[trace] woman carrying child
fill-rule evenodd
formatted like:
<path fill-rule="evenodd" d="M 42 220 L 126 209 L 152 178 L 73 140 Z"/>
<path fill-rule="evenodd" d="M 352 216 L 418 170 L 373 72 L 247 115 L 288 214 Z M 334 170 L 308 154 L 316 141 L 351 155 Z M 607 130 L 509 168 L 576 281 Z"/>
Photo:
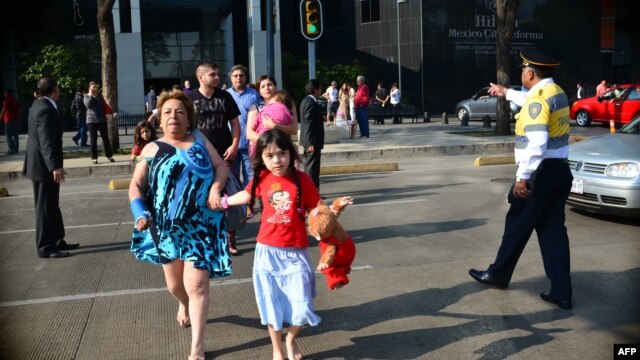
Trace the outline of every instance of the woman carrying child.
<path fill-rule="evenodd" d="M 301 360 L 302 356 L 295 341 L 304 325 L 316 326 L 322 319 L 315 313 L 313 300 L 316 294 L 314 271 L 307 252 L 308 240 L 305 225 L 305 215 L 317 205 L 320 197 L 311 178 L 305 173 L 295 169 L 294 162 L 299 156 L 290 136 L 279 130 L 268 130 L 258 138 L 254 163 L 254 177 L 244 190 L 230 197 L 223 197 L 221 203 L 223 209 L 236 205 L 248 204 L 252 210 L 258 197 L 262 200 L 263 207 L 254 258 L 253 281 L 256 300 L 262 324 L 267 326 L 273 349 L 273 359 L 281 360 L 285 358 L 282 347 L 282 333 L 283 323 L 290 324 L 285 342 L 288 359 Z"/>
<path fill-rule="evenodd" d="M 253 106 L 249 112 L 247 122 L 246 135 L 247 139 L 251 141 L 249 153 L 252 158 L 255 153 L 255 144 L 261 134 L 268 130 L 275 129 L 280 130 L 289 135 L 296 135 L 298 130 L 298 122 L 293 120 L 297 118 L 297 113 L 295 105 L 292 99 L 285 90 L 277 90 L 275 81 L 270 75 L 262 75 L 257 82 L 258 89 L 264 103 Z"/>

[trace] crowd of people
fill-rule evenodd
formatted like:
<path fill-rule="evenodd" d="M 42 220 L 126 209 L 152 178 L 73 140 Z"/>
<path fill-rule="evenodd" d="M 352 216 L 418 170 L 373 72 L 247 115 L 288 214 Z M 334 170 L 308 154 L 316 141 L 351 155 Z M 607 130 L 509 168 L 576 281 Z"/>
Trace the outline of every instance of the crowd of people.
<path fill-rule="evenodd" d="M 162 266 L 167 287 L 178 303 L 176 319 L 179 325 L 191 328 L 190 360 L 205 359 L 204 337 L 210 298 L 209 279 L 232 275 L 232 257 L 239 254 L 235 232 L 225 227 L 225 214 L 232 206 L 248 206 L 248 214 L 260 214 L 261 219 L 254 249 L 253 286 L 261 323 L 267 327 L 275 359 L 302 359 L 296 340 L 304 326 L 317 326 L 321 320 L 314 310 L 315 280 L 307 249 L 309 245 L 305 227 L 306 216 L 320 201 L 320 166 L 325 127 L 333 116 L 336 126 L 349 126 L 352 133 L 357 122 L 361 137 L 369 137 L 368 114 L 370 95 L 363 76 L 357 76 L 355 90 L 345 81 L 339 88 L 335 81 L 323 92 L 319 80 L 309 79 L 299 109 L 287 91 L 278 88 L 275 79 L 268 75 L 259 76 L 254 87 L 249 85 L 247 67 L 234 65 L 228 73 L 232 85 L 223 91 L 219 67 L 211 61 L 202 61 L 196 66 L 197 89 L 185 82 L 184 87 L 162 92 L 156 97 L 152 86 L 147 97 L 147 110 L 155 111 L 154 121 L 140 121 L 135 130 L 131 158 L 135 166 L 129 189 L 130 208 L 134 218 L 131 251 L 137 259 Z M 560 62 L 536 50 L 522 50 L 522 92 L 491 83 L 490 93 L 519 103 L 522 107 L 516 127 L 516 179 L 508 194 L 510 208 L 506 216 L 503 239 L 495 260 L 486 270 L 469 269 L 469 275 L 480 283 L 505 289 L 509 284 L 518 260 L 533 230 L 537 231 L 546 273 L 551 282 L 550 290 L 541 294 L 542 299 L 564 309 L 572 308 L 569 241 L 564 223 L 564 207 L 572 180 L 568 165 L 568 97 L 552 78 L 553 69 Z M 55 78 L 44 76 L 38 83 L 38 97 L 29 110 L 29 140 L 23 173 L 33 182 L 35 203 L 37 255 L 43 258 L 62 258 L 81 245 L 66 242 L 62 214 L 59 207 L 59 188 L 65 177 L 62 155 L 62 132 L 56 102 L 60 92 Z M 97 131 L 101 134 L 106 157 L 113 161 L 104 115 L 112 111 L 99 93 L 96 82 L 90 82 L 88 90 L 78 87 L 72 108 L 79 130 L 72 140 L 86 146 L 88 130 L 93 163 L 97 163 Z M 400 104 L 399 85 L 393 84 L 389 93 L 379 84 L 374 98 L 383 106 Z M 225 185 L 234 177 L 240 179 L 243 189 L 230 194 Z M 318 99 L 323 95 L 330 99 L 326 119 L 322 114 Z M 300 129 L 301 156 L 292 140 Z M 563 100 L 554 108 L 548 106 L 550 98 Z M 289 326 L 282 348 L 283 327 Z"/>

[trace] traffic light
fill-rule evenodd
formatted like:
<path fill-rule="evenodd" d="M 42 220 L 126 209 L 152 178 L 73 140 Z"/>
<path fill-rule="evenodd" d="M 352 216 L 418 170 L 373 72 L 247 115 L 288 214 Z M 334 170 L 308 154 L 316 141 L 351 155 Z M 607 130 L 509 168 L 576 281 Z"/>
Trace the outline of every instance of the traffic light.
<path fill-rule="evenodd" d="M 309 40 L 317 40 L 321 36 L 323 31 L 322 8 L 320 0 L 302 0 L 300 3 L 300 15 L 302 35 Z"/>

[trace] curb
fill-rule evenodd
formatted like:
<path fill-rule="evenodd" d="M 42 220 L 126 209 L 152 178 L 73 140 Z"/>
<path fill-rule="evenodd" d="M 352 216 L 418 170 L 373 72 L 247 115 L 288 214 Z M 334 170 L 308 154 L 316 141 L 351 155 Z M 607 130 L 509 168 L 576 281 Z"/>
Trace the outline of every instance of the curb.
<path fill-rule="evenodd" d="M 389 163 L 359 164 L 337 165 L 325 166 L 321 166 L 320 175 L 336 175 L 340 174 L 361 173 L 377 172 L 394 171 L 398 171 L 398 162 L 387 162 Z"/>
<path fill-rule="evenodd" d="M 477 157 L 474 162 L 474 166 L 500 165 L 511 164 L 515 164 L 515 159 L 514 155 L 505 155 L 505 156 Z"/>
<path fill-rule="evenodd" d="M 110 180 L 109 183 L 109 190 L 119 190 L 128 189 L 131 181 L 131 179 L 118 179 L 114 180 Z"/>

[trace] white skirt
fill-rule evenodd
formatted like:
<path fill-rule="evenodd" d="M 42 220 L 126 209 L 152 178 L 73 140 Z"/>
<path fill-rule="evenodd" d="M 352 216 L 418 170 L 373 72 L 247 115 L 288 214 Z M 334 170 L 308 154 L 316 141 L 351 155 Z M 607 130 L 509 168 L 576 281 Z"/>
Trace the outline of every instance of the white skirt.
<path fill-rule="evenodd" d="M 295 326 L 302 326 L 306 325 L 315 326 L 319 324 L 321 319 L 314 311 L 313 299 L 316 294 L 315 275 L 306 248 L 280 248 L 257 243 L 254 256 L 253 281 L 256 300 L 262 325 L 271 325 L 277 332 L 283 328 L 283 323 Z"/>

